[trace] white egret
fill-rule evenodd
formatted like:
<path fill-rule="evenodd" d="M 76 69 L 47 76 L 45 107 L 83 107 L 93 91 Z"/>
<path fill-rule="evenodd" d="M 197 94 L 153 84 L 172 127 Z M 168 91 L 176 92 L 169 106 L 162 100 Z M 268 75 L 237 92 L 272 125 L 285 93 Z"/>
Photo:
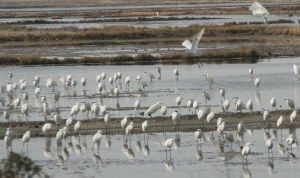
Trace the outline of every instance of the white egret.
<path fill-rule="evenodd" d="M 263 16 L 265 20 L 265 23 L 268 23 L 267 18 L 268 15 L 270 15 L 269 11 L 262 5 L 258 2 L 255 0 L 254 1 L 254 2 L 249 8 L 249 10 L 253 13 L 251 14 L 256 15 Z"/>
<path fill-rule="evenodd" d="M 221 102 L 222 104 L 222 99 L 226 99 L 225 98 L 226 93 L 225 88 L 222 87 L 219 89 L 219 93 L 221 97 Z"/>
<path fill-rule="evenodd" d="M 65 125 L 67 125 L 65 126 L 69 128 L 72 124 L 73 122 L 73 118 L 70 116 L 66 121 Z"/>
<path fill-rule="evenodd" d="M 230 105 L 230 101 L 229 100 L 225 100 L 223 103 L 222 107 L 224 112 L 228 112 Z"/>
<path fill-rule="evenodd" d="M 298 65 L 294 64 L 293 65 L 293 71 L 296 78 L 299 79 L 300 74 Z"/>
<path fill-rule="evenodd" d="M 74 125 L 74 129 L 75 133 L 79 134 L 79 131 L 81 127 L 81 121 L 77 121 Z"/>
<path fill-rule="evenodd" d="M 160 114 L 161 113 L 163 117 L 165 117 L 167 113 L 167 106 L 163 105 L 162 105 L 160 110 Z"/>
<path fill-rule="evenodd" d="M 204 91 L 202 91 L 203 97 L 204 95 L 205 103 L 208 103 L 206 102 L 211 100 L 211 98 L 208 92 Z"/>
<path fill-rule="evenodd" d="M 173 72 L 175 76 L 177 81 L 178 81 L 179 77 L 179 71 L 176 67 L 173 71 Z"/>
<path fill-rule="evenodd" d="M 161 68 L 159 66 L 155 66 L 155 67 L 157 71 L 159 76 L 158 75 L 158 80 L 161 80 Z"/>
<path fill-rule="evenodd" d="M 251 68 L 249 68 L 248 72 L 250 76 L 252 82 L 253 78 L 253 69 Z"/>
<path fill-rule="evenodd" d="M 197 113 L 197 117 L 199 121 L 200 120 L 204 117 L 205 113 L 204 114 L 203 110 L 199 110 Z"/>
<path fill-rule="evenodd" d="M 142 130 L 144 134 L 144 142 L 145 142 L 145 134 L 146 134 L 149 127 L 149 122 L 147 118 L 145 121 L 142 123 Z M 148 139 L 147 140 L 148 140 Z M 148 141 L 147 141 L 148 142 Z"/>
<path fill-rule="evenodd" d="M 13 137 L 13 133 L 11 129 L 9 128 L 7 128 L 4 138 L 4 142 L 6 146 L 7 151 L 8 150 L 9 146 L 11 151 L 12 151 L 12 147 Z"/>
<path fill-rule="evenodd" d="M 160 109 L 162 103 L 158 102 L 154 104 L 149 107 L 145 112 L 146 115 L 151 117 L 152 113 L 153 114 Z"/>
<path fill-rule="evenodd" d="M 240 98 L 235 96 L 234 98 L 235 100 L 236 111 L 239 112 L 237 111 L 242 112 L 245 108 L 246 110 L 246 108 L 242 100 L 238 99 Z"/>
<path fill-rule="evenodd" d="M 81 85 L 82 87 L 86 87 L 87 81 L 87 79 L 85 78 L 81 78 Z"/>
<path fill-rule="evenodd" d="M 200 48 L 198 48 L 199 43 L 205 31 L 204 27 L 200 32 L 193 37 L 193 41 L 192 42 L 189 40 L 185 40 L 182 44 L 188 51 L 190 53 L 193 55 L 199 55 L 200 53 Z"/>
<path fill-rule="evenodd" d="M 220 135 L 222 135 L 224 131 L 225 127 L 225 123 L 223 120 L 220 125 L 218 125 L 217 129 L 217 133 Z"/>
<path fill-rule="evenodd" d="M 127 126 L 125 132 L 128 137 L 129 135 L 130 141 L 131 144 L 131 136 L 133 131 L 134 125 L 135 124 L 131 121 Z"/>
<path fill-rule="evenodd" d="M 253 112 L 253 104 L 252 99 L 249 99 L 246 105 L 248 110 L 251 112 Z"/>
<path fill-rule="evenodd" d="M 174 111 L 171 116 L 171 118 L 175 125 L 175 132 L 179 132 L 179 128 L 181 115 L 178 111 Z"/>
<path fill-rule="evenodd" d="M 166 147 L 166 151 L 165 149 L 166 153 L 166 158 L 167 156 L 167 152 L 169 151 L 171 155 L 171 149 L 175 141 L 175 139 L 171 138 L 170 138 L 168 139 L 163 142 L 162 143 L 163 146 Z"/>
<path fill-rule="evenodd" d="M 175 101 L 178 108 L 179 108 L 179 107 L 181 104 L 181 102 L 183 98 L 179 96 L 175 98 L 177 99 Z"/>
<path fill-rule="evenodd" d="M 256 78 L 254 82 L 254 84 L 257 90 L 258 89 L 259 89 L 261 83 L 260 78 Z"/>
<path fill-rule="evenodd" d="M 270 101 L 270 104 L 272 108 L 276 109 L 277 102 L 276 101 L 275 97 L 272 97 Z"/>
<path fill-rule="evenodd" d="M 45 123 L 42 128 L 42 131 L 47 137 L 52 127 L 52 124 L 50 123 Z"/>
<path fill-rule="evenodd" d="M 193 108 L 195 111 L 195 113 L 198 108 L 199 110 L 199 103 L 196 99 L 193 103 Z"/>
<path fill-rule="evenodd" d="M 108 112 L 107 111 L 104 117 L 104 121 L 106 128 L 106 135 L 107 133 L 107 129 L 109 128 L 110 130 L 110 124 L 109 126 L 110 122 L 110 118 L 111 120 L 110 115 L 110 113 Z"/>
<path fill-rule="evenodd" d="M 4 111 L 3 114 L 4 119 L 8 120 L 6 121 L 9 122 L 10 115 L 9 111 Z"/>
<path fill-rule="evenodd" d="M 244 157 L 245 155 L 246 159 L 246 163 L 247 161 L 248 156 L 251 152 L 250 144 L 251 146 L 252 144 L 248 142 L 245 147 L 244 146 L 241 152 L 242 156 Z"/>
<path fill-rule="evenodd" d="M 211 123 L 209 122 L 215 118 L 215 116 L 214 112 L 210 112 L 207 116 L 206 119 L 208 123 Z"/>
<path fill-rule="evenodd" d="M 202 130 L 201 129 L 197 129 L 194 133 L 195 138 L 198 144 L 200 142 L 198 141 L 202 139 L 204 134 Z"/>
<path fill-rule="evenodd" d="M 288 98 L 284 99 L 287 103 L 290 108 L 293 109 L 295 108 L 295 105 L 294 100 L 290 99 L 291 98 Z"/>
<path fill-rule="evenodd" d="M 282 125 L 284 121 L 284 119 L 282 115 L 278 118 L 277 123 L 277 128 L 280 128 Z"/>
<path fill-rule="evenodd" d="M 128 121 L 128 117 L 127 116 L 125 117 L 121 120 L 121 127 L 124 128 L 126 127 Z"/>
<path fill-rule="evenodd" d="M 94 118 L 97 118 L 99 114 L 100 110 L 100 107 L 99 106 L 96 102 L 92 104 L 91 109 L 92 114 L 96 117 Z"/>
<path fill-rule="evenodd" d="M 22 151 L 25 143 L 26 145 L 27 143 L 27 151 L 28 149 L 28 143 L 31 137 L 31 132 L 30 131 L 26 131 L 23 135 L 22 137 L 22 141 L 23 145 L 22 146 Z"/>
<path fill-rule="evenodd" d="M 80 107 L 79 102 L 76 102 L 76 104 L 72 106 L 70 114 L 72 116 L 74 116 L 78 114 L 80 110 Z"/>
<path fill-rule="evenodd" d="M 137 115 L 139 111 L 140 107 L 140 100 L 138 99 L 134 102 L 133 106 L 135 111 L 135 115 Z"/>
<path fill-rule="evenodd" d="M 34 89 L 35 97 L 38 98 L 41 92 L 41 88 L 39 87 L 37 87 Z"/>
<path fill-rule="evenodd" d="M 92 149 L 94 152 L 94 147 L 97 147 L 98 151 L 98 155 L 99 154 L 99 150 L 100 144 L 102 137 L 102 130 L 98 130 L 97 133 L 93 136 L 92 143 L 93 141 Z"/>
<path fill-rule="evenodd" d="M 125 79 L 124 84 L 125 82 L 126 90 L 129 91 L 129 87 L 131 79 L 130 76 L 127 76 Z"/>
<path fill-rule="evenodd" d="M 293 111 L 290 116 L 290 122 L 293 123 L 293 121 L 297 119 L 297 110 L 293 110 Z"/>
<path fill-rule="evenodd" d="M 188 99 L 187 102 L 187 106 L 190 112 L 191 107 L 192 109 L 193 103 L 193 99 Z"/>

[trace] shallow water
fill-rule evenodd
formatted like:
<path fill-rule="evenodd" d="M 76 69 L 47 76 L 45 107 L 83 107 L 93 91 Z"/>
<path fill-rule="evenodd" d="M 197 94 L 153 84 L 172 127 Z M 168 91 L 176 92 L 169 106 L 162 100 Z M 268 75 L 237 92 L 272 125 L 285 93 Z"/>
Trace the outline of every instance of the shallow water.
<path fill-rule="evenodd" d="M 60 107 L 61 115 L 64 119 L 69 116 L 70 108 L 77 102 L 86 101 L 90 103 L 95 102 L 105 105 L 115 111 L 111 111 L 112 117 L 123 117 L 127 115 L 135 115 L 133 108 L 125 109 L 125 107 L 131 107 L 136 99 L 140 98 L 141 103 L 141 107 L 148 107 L 158 101 L 162 102 L 169 107 L 168 114 L 172 113 L 176 108 L 175 98 L 178 96 L 184 97 L 181 106 L 186 106 L 187 99 L 192 98 L 199 101 L 202 106 L 210 105 L 212 110 L 217 112 L 221 111 L 220 103 L 219 88 L 223 86 L 226 90 L 226 97 L 230 100 L 231 104 L 230 111 L 235 111 L 233 97 L 238 95 L 245 103 L 252 98 L 254 105 L 254 110 L 261 110 L 262 108 L 271 109 L 269 102 L 274 95 L 277 101 L 277 107 L 287 108 L 287 103 L 282 99 L 287 98 L 295 99 L 296 108 L 300 102 L 300 83 L 295 78 L 292 71 L 292 64 L 300 64 L 299 58 L 280 58 L 276 59 L 264 60 L 254 64 L 206 64 L 199 70 L 198 65 L 162 65 L 162 79 L 151 82 L 148 76 L 145 72 L 151 72 L 157 77 L 156 69 L 152 66 L 146 65 L 108 66 L 34 66 L 30 67 L 14 66 L 2 66 L 0 78 L 2 84 L 8 83 L 7 72 L 13 72 L 14 76 L 13 82 L 18 83 L 21 78 L 25 79 L 29 84 L 25 91 L 29 93 L 29 116 L 25 117 L 30 121 L 37 120 L 45 120 L 41 111 L 41 103 L 40 99 L 34 96 L 33 91 L 32 81 L 35 75 L 39 75 L 41 78 L 42 89 L 41 96 L 48 96 L 48 90 L 45 86 L 45 80 L 52 77 L 58 84 L 58 90 L 61 91 L 61 97 L 57 107 Z M 111 95 L 107 96 L 111 86 L 106 79 L 105 83 L 107 90 L 106 95 L 99 96 L 95 96 L 97 86 L 96 79 L 96 75 L 106 72 L 108 77 L 119 71 L 122 72 L 121 89 L 121 93 L 118 99 Z M 77 82 L 77 86 L 66 91 L 58 79 L 59 75 L 64 77 L 70 73 Z M 248 70 L 251 66 L 254 70 L 255 77 L 261 78 L 261 85 L 258 91 L 248 75 Z M 144 92 L 138 91 L 138 83 L 135 79 L 137 75 L 141 75 L 144 81 L 148 82 L 148 86 Z M 215 83 L 210 90 L 204 76 L 205 73 L 214 78 Z M 80 85 L 80 78 L 84 76 L 87 80 L 86 93 L 86 97 L 82 93 L 83 88 Z M 18 110 L 14 110 L 11 119 L 16 120 L 25 120 Z M 211 95 L 211 100 L 206 104 L 201 91 L 206 90 Z M 128 93 L 126 90 L 124 80 L 126 76 L 131 76 L 131 81 Z M 173 72 L 174 67 L 179 69 L 179 81 L 176 81 Z M 47 99 L 52 109 L 54 105 L 53 98 Z M 182 114 L 189 113 L 188 109 L 181 109 Z M 4 103 L 0 108 L 2 111 L 7 107 Z M 83 119 L 82 113 L 76 117 Z M 20 96 L 20 90 L 16 94 Z M 1 122 L 6 121 L 1 118 Z M 158 113 L 153 115 L 160 115 Z"/>
<path fill-rule="evenodd" d="M 286 177 L 296 177 L 299 173 L 299 162 L 298 158 L 300 153 L 298 148 L 294 146 L 292 150 L 286 150 L 287 146 L 285 140 L 289 132 L 288 130 L 282 130 L 282 135 L 278 131 L 278 135 L 274 142 L 273 157 L 271 153 L 268 156 L 264 138 L 264 130 L 254 130 L 252 135 L 245 133 L 242 141 L 237 141 L 233 145 L 232 150 L 225 146 L 224 151 L 221 151 L 218 136 L 214 134 L 215 139 L 211 138 L 211 133 L 206 133 L 206 138 L 203 144 L 197 148 L 196 142 L 192 133 L 180 133 L 179 137 L 172 133 L 167 133 L 166 137 L 161 134 L 150 135 L 148 142 L 144 139 L 143 135 L 134 135 L 124 148 L 123 136 L 119 135 L 110 136 L 111 145 L 106 144 L 108 139 L 105 135 L 100 146 L 99 156 L 96 149 L 92 152 L 92 136 L 81 136 L 77 139 L 69 139 L 73 146 L 63 144 L 66 151 L 57 150 L 55 138 L 50 138 L 52 144 L 46 148 L 50 151 L 44 152 L 45 148 L 46 138 L 32 138 L 28 146 L 28 150 L 24 147 L 23 154 L 27 155 L 43 167 L 44 171 L 51 176 L 55 177 L 59 176 L 68 177 L 132 177 L 166 177 L 170 176 L 175 177 L 228 177 L 226 178 L 235 177 L 271 177 L 275 178 Z M 239 145 L 248 142 L 255 144 L 251 146 L 252 154 L 248 157 L 248 161 L 242 159 L 239 152 Z M 171 153 L 166 156 L 165 148 L 160 143 L 167 138 L 180 138 L 179 142 L 173 146 Z M 14 151 L 22 154 L 22 144 L 20 139 L 14 139 Z M 6 153 L 2 139 L 0 142 L 0 159 L 4 158 Z M 283 143 L 285 151 L 279 150 L 278 143 Z M 294 154 L 295 158 L 290 155 Z"/>

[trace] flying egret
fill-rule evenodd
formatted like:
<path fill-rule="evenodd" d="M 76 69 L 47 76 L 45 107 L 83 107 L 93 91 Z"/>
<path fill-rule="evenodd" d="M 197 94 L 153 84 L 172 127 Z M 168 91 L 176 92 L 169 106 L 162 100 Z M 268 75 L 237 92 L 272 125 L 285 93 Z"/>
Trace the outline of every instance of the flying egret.
<path fill-rule="evenodd" d="M 295 105 L 294 100 L 290 99 L 291 98 L 288 98 L 284 99 L 287 103 L 290 108 L 293 109 L 295 108 Z"/>
<path fill-rule="evenodd" d="M 178 81 L 179 77 L 179 71 L 176 67 L 173 71 L 173 72 L 175 76 L 177 81 Z"/>
<path fill-rule="evenodd" d="M 199 43 L 205 31 L 204 27 L 200 32 L 193 37 L 193 41 L 192 42 L 188 40 L 185 40 L 182 44 L 188 51 L 190 53 L 193 55 L 199 55 L 200 53 L 200 48 L 198 48 Z"/>
<path fill-rule="evenodd" d="M 254 2 L 249 8 L 250 11 L 252 11 L 252 14 L 255 15 L 263 16 L 265 20 L 265 23 L 268 23 L 267 18 L 268 14 L 269 16 L 270 14 L 267 9 L 258 2 L 256 1 L 254 1 Z"/>
<path fill-rule="evenodd" d="M 175 132 L 179 132 L 179 128 L 181 115 L 178 111 L 174 111 L 171 116 L 171 118 L 175 125 Z"/>

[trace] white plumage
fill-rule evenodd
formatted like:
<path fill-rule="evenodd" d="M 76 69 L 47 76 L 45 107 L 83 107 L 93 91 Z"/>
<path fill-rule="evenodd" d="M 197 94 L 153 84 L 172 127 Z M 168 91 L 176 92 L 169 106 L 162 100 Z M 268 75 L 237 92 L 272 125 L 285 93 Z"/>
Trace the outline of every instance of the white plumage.
<path fill-rule="evenodd" d="M 210 121 L 214 119 L 215 116 L 214 112 L 210 112 L 207 116 L 207 118 L 206 118 L 208 123 L 210 123 Z"/>
<path fill-rule="evenodd" d="M 198 46 L 201 39 L 205 31 L 204 27 L 200 32 L 193 37 L 193 41 L 192 42 L 188 40 L 185 40 L 182 44 L 189 52 L 190 53 L 193 55 L 197 55 L 199 54 L 199 50 Z"/>

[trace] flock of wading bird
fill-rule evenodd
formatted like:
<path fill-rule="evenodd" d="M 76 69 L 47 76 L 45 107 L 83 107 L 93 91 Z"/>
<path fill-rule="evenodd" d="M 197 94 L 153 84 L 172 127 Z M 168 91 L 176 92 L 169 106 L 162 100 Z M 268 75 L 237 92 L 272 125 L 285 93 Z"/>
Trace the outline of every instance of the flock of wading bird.
<path fill-rule="evenodd" d="M 59 77 L 60 85 L 53 79 L 47 79 L 45 86 L 41 85 L 41 80 L 39 76 L 35 76 L 33 80 L 34 97 L 40 100 L 41 104 L 41 109 L 45 116 L 45 123 L 42 127 L 42 132 L 50 139 L 49 132 L 57 129 L 56 138 L 58 151 L 62 148 L 63 143 L 67 144 L 67 137 L 77 135 L 78 137 L 82 126 L 81 119 L 88 119 L 90 111 L 96 119 L 102 115 L 106 128 L 106 133 L 99 129 L 92 138 L 92 149 L 95 155 L 94 149 L 97 148 L 99 156 L 99 146 L 104 134 L 108 136 L 107 128 L 110 128 L 111 116 L 105 105 L 101 105 L 95 102 L 91 104 L 85 101 L 80 103 L 78 102 L 70 108 L 70 116 L 63 124 L 60 114 L 59 107 L 55 106 L 59 102 L 60 96 L 59 86 L 62 86 L 64 91 L 76 87 L 77 82 L 70 74 L 65 77 Z M 13 74 L 8 72 L 9 83 L 0 87 L 2 96 L 6 104 L 6 109 L 3 113 L 3 118 L 7 120 L 9 126 L 6 131 L 4 138 L 7 152 L 12 151 L 14 135 L 10 124 L 10 112 L 19 111 L 28 123 L 27 115 L 30 111 L 28 104 L 29 94 L 25 91 L 28 87 L 28 82 L 23 79 L 19 79 L 19 84 L 13 82 Z M 222 118 L 216 118 L 215 113 L 207 109 L 204 110 L 200 109 L 199 101 L 188 99 L 186 105 L 190 109 L 195 109 L 198 120 L 206 119 L 209 124 L 212 120 L 217 120 L 216 131 L 219 139 L 232 151 L 232 144 L 236 142 L 233 133 L 225 130 L 226 126 L 226 120 Z M 117 98 L 122 90 L 121 88 L 123 81 L 127 87 L 122 91 L 129 91 L 129 85 L 131 81 L 129 75 L 122 81 L 122 73 L 118 72 L 108 77 L 106 73 L 96 76 L 97 90 L 98 94 L 112 94 Z M 144 122 L 139 126 L 144 134 L 144 141 L 148 142 L 149 136 L 145 137 L 151 125 L 151 115 L 159 111 L 163 117 L 167 116 L 168 107 L 160 102 L 155 103 L 143 112 L 139 112 L 141 104 L 138 98 L 133 104 L 136 114 L 144 115 Z M 167 158 L 167 152 L 171 152 L 171 148 L 178 141 L 180 129 L 181 114 L 179 108 L 183 103 L 183 98 L 179 96 L 175 99 L 178 109 L 171 114 L 171 118 L 174 123 L 175 127 L 176 138 L 168 138 L 161 142 L 165 149 Z M 237 125 L 236 136 L 237 140 L 242 140 L 242 144 L 238 143 L 243 160 L 246 159 L 251 152 L 251 143 L 247 143 L 243 145 L 243 136 L 249 130 L 241 120 Z M 136 127 L 131 117 L 125 117 L 120 121 L 120 125 L 124 131 L 123 142 L 127 144 L 129 140 L 131 146 L 131 137 L 133 133 L 133 128 Z M 253 113 L 253 103 L 251 99 L 245 104 L 239 97 L 235 96 L 233 98 L 236 112 L 242 112 L 246 110 Z M 281 149 L 292 151 L 292 148 L 297 146 L 298 141 L 295 133 L 290 133 L 286 140 L 286 146 L 283 144 L 278 144 Z M 226 92 L 225 88 L 221 87 L 219 93 L 223 112 L 228 112 L 231 103 L 229 99 L 226 99 Z M 277 130 L 273 130 L 272 134 L 266 131 L 266 147 L 270 152 L 273 148 L 273 143 L 277 137 Z M 297 112 L 294 101 L 290 98 L 286 98 L 286 103 L 291 110 L 290 121 L 292 124 L 297 118 Z M 197 145 L 201 145 L 207 137 L 200 126 L 194 133 Z M 255 78 L 254 72 L 252 68 L 249 69 L 249 77 L 258 91 L 261 84 L 260 78 Z M 142 79 L 141 75 L 137 75 L 138 90 L 143 91 L 147 85 L 146 81 Z M 147 73 L 152 83 L 155 77 L 161 81 L 161 67 L 155 67 L 157 72 L 157 76 L 151 73 Z M 25 143 L 27 145 L 27 151 L 31 133 L 29 130 L 24 133 L 22 139 L 23 144 L 22 151 Z M 263 110 L 262 114 L 263 124 L 270 119 L 270 110 Z M 287 122 L 282 115 L 277 119 L 277 128 L 281 128 L 283 123 Z M 296 79 L 300 77 L 299 68 L 295 63 L 292 68 Z M 214 79 L 208 75 L 204 75 L 207 81 L 207 85 L 211 88 L 214 83 Z M 210 102 L 210 94 L 206 91 L 201 91 L 206 102 Z M 274 96 L 270 101 L 272 108 L 276 109 L 277 102 Z M 179 71 L 176 67 L 173 71 L 176 81 L 179 80 Z M 82 88 L 86 87 L 87 83 L 87 79 L 81 78 L 80 83 Z M 40 96 L 42 88 L 47 90 L 48 96 Z M 49 108 L 49 101 L 55 102 L 54 109 Z M 111 88 L 106 87 L 107 81 Z M 82 114 L 80 118 L 79 113 Z"/>
<path fill-rule="evenodd" d="M 75 117 L 80 113 L 86 118 L 88 118 L 90 111 L 95 117 L 102 116 L 106 127 L 106 135 L 110 122 L 110 114 L 105 105 L 101 105 L 95 102 L 91 104 L 87 102 L 77 103 L 71 107 L 70 116 L 63 126 L 60 114 L 59 107 L 50 109 L 48 101 L 52 99 L 56 107 L 60 98 L 60 93 L 57 82 L 51 78 L 46 80 L 45 88 L 48 90 L 48 96 L 40 96 L 42 88 L 40 76 L 35 76 L 33 80 L 35 98 L 39 98 L 42 105 L 41 109 L 45 117 L 45 123 L 42 128 L 42 131 L 47 137 L 50 130 L 57 129 L 56 138 L 58 151 L 62 146 L 64 140 L 66 144 L 67 137 L 71 135 L 72 125 L 73 125 L 73 135 L 79 135 L 81 127 L 81 120 Z M 13 82 L 13 73 L 9 73 L 8 77 L 10 81 L 6 85 L 1 85 L 0 90 L 2 99 L 7 103 L 6 109 L 3 113 L 3 117 L 9 122 L 10 118 L 10 113 L 17 110 L 21 112 L 22 116 L 28 121 L 27 116 L 30 110 L 28 103 L 29 95 L 26 91 L 28 84 L 24 79 L 20 79 L 18 84 Z M 216 118 L 214 113 L 209 110 L 199 110 L 201 104 L 197 101 L 192 99 L 187 99 L 187 108 L 197 110 L 197 118 L 200 120 L 206 117 L 208 123 L 215 119 L 217 119 L 216 131 L 220 139 L 227 144 L 228 149 L 232 149 L 232 145 L 235 141 L 233 133 L 225 131 L 226 123 L 223 118 Z M 109 92 L 118 98 L 121 92 L 122 72 L 118 72 L 108 78 L 106 72 L 96 76 L 97 86 L 97 93 L 102 94 L 106 92 L 106 78 L 111 86 Z M 180 111 L 175 111 L 171 114 L 171 118 L 175 126 L 176 138 L 168 138 L 161 143 L 166 149 L 166 158 L 169 151 L 171 156 L 171 148 L 178 140 L 180 129 L 180 125 L 181 115 Z M 155 103 L 144 112 L 139 113 L 141 104 L 138 98 L 133 105 L 136 112 L 145 116 L 150 116 L 160 110 L 161 116 L 166 116 L 168 107 L 160 102 Z M 199 43 L 206 29 L 202 29 L 192 40 L 186 40 L 181 44 L 193 55 L 199 55 L 200 52 Z M 121 121 L 121 126 L 124 130 L 127 136 L 124 141 L 127 145 L 128 138 L 131 143 L 131 136 L 135 126 L 133 120 L 129 117 L 125 117 Z M 237 112 L 241 112 L 244 110 L 253 111 L 253 103 L 251 99 L 245 103 L 235 95 L 234 100 L 234 104 Z M 70 74 L 65 77 L 58 77 L 65 91 L 77 87 L 77 82 Z M 270 13 L 259 3 L 256 0 L 249 9 L 255 15 L 260 15 L 264 17 L 267 23 L 267 16 Z M 12 130 L 9 126 L 6 131 L 4 138 L 7 151 L 12 151 L 12 146 L 14 135 Z M 225 88 L 220 88 L 219 92 L 221 100 L 223 112 L 228 112 L 230 105 L 230 101 L 225 97 L 226 93 Z M 95 154 L 94 148 L 98 149 L 99 156 L 99 146 L 104 134 L 102 130 L 98 130 L 92 140 L 92 149 Z M 291 133 L 286 140 L 287 147 L 286 150 L 291 150 L 298 143 L 296 134 Z M 287 104 L 292 110 L 290 117 L 291 124 L 297 117 L 297 113 L 294 102 L 290 97 L 286 99 Z M 275 132 L 273 132 L 273 136 L 268 132 L 266 132 L 266 146 L 269 153 L 273 148 L 273 143 L 276 139 Z M 243 158 L 247 160 L 248 155 L 251 153 L 251 143 L 246 143 L 244 146 L 240 145 L 240 152 Z M 194 134 L 197 142 L 197 148 L 205 141 L 205 133 L 200 129 L 196 130 Z M 242 121 L 237 124 L 237 139 L 241 139 L 247 130 L 247 128 Z M 254 78 L 253 68 L 249 68 L 249 75 L 258 91 L 261 83 L 260 78 Z M 136 78 L 139 87 L 138 90 L 144 90 L 149 85 L 142 78 L 140 74 Z M 27 151 L 31 135 L 30 129 L 24 133 L 22 138 L 23 146 L 27 143 Z M 146 134 L 151 124 L 151 120 L 145 119 L 141 126 L 141 130 Z M 130 76 L 126 76 L 124 80 L 126 91 L 129 91 L 131 80 Z M 269 119 L 271 113 L 267 110 L 263 110 L 262 114 L 264 123 Z M 206 74 L 205 77 L 210 89 L 214 83 L 214 79 Z M 281 115 L 277 121 L 277 126 L 279 129 L 286 120 Z M 299 67 L 294 64 L 292 69 L 297 79 L 299 77 Z M 80 83 L 82 88 L 85 88 L 87 84 L 87 78 L 81 78 Z M 208 92 L 202 91 L 206 103 L 211 100 Z M 276 108 L 277 102 L 274 96 L 270 101 L 272 108 Z M 179 96 L 175 100 L 178 107 L 182 104 L 183 98 Z M 145 72 L 149 77 L 151 82 L 156 78 L 153 73 Z M 176 79 L 179 80 L 179 71 L 176 67 L 173 71 Z M 158 79 L 161 80 L 161 67 L 156 67 L 158 74 Z M 49 123 L 47 116 L 51 116 L 56 125 Z M 283 144 L 278 144 L 282 151 L 286 148 Z M 20 90 L 20 96 L 18 96 L 18 90 Z"/>

